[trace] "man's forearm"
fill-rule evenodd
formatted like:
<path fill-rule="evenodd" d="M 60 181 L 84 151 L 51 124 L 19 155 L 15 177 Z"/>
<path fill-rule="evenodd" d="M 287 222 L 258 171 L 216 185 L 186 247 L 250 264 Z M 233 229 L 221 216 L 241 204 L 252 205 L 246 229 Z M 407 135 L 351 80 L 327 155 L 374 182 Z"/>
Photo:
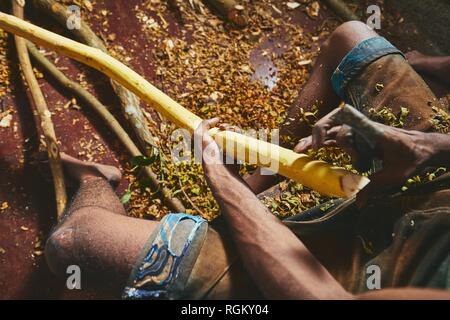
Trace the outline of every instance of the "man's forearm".
<path fill-rule="evenodd" d="M 345 298 L 350 297 L 344 290 L 289 229 L 270 213 L 267 209 L 257 198 L 239 176 L 234 175 L 224 166 L 219 164 L 209 165 L 204 164 L 204 168 L 207 179 L 214 195 L 229 226 L 229 231 L 240 253 L 246 268 L 267 298 L 308 299 Z"/>
<path fill-rule="evenodd" d="M 431 165 L 436 166 L 450 166 L 450 135 L 446 134 L 432 133 L 427 133 L 429 143 L 433 145 L 435 151 L 433 156 L 431 160 Z"/>

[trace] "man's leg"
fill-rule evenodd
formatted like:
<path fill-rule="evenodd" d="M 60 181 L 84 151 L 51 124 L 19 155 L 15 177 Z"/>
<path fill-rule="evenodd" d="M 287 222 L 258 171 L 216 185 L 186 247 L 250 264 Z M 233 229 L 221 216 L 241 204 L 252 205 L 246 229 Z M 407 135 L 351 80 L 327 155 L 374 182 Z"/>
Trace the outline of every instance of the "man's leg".
<path fill-rule="evenodd" d="M 73 201 L 62 220 L 48 239 L 46 247 L 46 257 L 51 270 L 57 274 L 64 275 L 69 265 L 80 265 L 82 278 L 85 283 L 106 286 L 119 290 L 123 289 L 133 266 L 149 236 L 158 223 L 146 220 L 127 217 L 123 207 L 108 181 L 113 182 L 120 180 L 120 172 L 114 167 L 85 163 L 64 155 L 62 159 L 67 173 L 79 183 L 79 189 Z"/>
<path fill-rule="evenodd" d="M 282 135 L 288 135 L 298 140 L 311 134 L 311 126 L 301 118 L 300 110 L 302 107 L 304 111 L 311 111 L 314 105 L 319 108 L 319 118 L 325 115 L 338 106 L 340 99 L 333 90 L 331 83 L 331 76 L 341 61 L 347 53 L 359 43 L 367 39 L 378 36 L 376 32 L 368 28 L 366 24 L 356 21 L 351 21 L 342 24 L 333 31 L 327 41 L 322 45 L 320 54 L 315 63 L 314 69 L 308 81 L 305 86 L 299 94 L 294 104 L 288 111 L 286 119 L 280 129 Z"/>
<path fill-rule="evenodd" d="M 309 136 L 311 132 L 311 125 L 302 119 L 301 108 L 306 112 L 312 110 L 313 106 L 318 107 L 319 112 L 318 117 L 320 118 L 328 113 L 338 106 L 340 99 L 333 90 L 331 83 L 331 77 L 336 68 L 347 53 L 359 43 L 370 38 L 376 37 L 377 33 L 370 29 L 363 23 L 356 21 L 350 21 L 341 25 L 333 31 L 329 38 L 321 47 L 321 52 L 316 61 L 314 69 L 308 81 L 300 92 L 294 104 L 288 111 L 285 121 L 280 129 L 281 140 L 281 144 L 286 147 L 293 148 L 299 139 Z M 245 180 L 256 194 L 260 193 L 276 183 L 276 177 L 268 175 L 262 176 L 258 168 L 256 173 Z M 285 143 L 286 137 L 293 143 Z"/>
<path fill-rule="evenodd" d="M 141 253 L 149 248 L 148 241 L 155 230 L 168 229 L 157 222 L 127 217 L 123 207 L 109 183 L 120 182 L 120 173 L 117 168 L 93 163 L 87 163 L 62 154 L 63 163 L 67 173 L 81 185 L 65 216 L 49 237 L 46 247 L 46 257 L 51 270 L 55 273 L 64 276 L 69 265 L 78 265 L 81 269 L 83 283 L 117 290 L 118 297 L 125 286 L 134 266 L 143 264 Z M 204 298 L 213 299 L 236 298 L 241 299 L 262 297 L 240 263 L 236 259 L 235 251 L 220 223 L 216 229 L 209 228 L 204 241 L 192 267 L 185 270 L 189 274 L 184 296 L 197 299 Z M 183 237 L 182 232 L 178 231 L 168 232 L 167 237 L 172 239 L 171 244 L 182 241 Z"/>

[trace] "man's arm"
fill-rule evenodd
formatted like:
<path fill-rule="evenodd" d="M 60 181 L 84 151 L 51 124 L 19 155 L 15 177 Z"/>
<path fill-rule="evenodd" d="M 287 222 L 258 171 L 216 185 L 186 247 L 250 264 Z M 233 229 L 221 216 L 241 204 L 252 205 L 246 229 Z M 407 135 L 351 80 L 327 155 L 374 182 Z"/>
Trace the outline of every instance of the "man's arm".
<path fill-rule="evenodd" d="M 439 290 L 408 288 L 388 289 L 361 295 L 355 296 L 347 292 L 343 288 L 308 250 L 300 240 L 284 225 L 268 211 L 238 174 L 236 170 L 222 164 L 222 158 L 217 145 L 207 132 L 209 127 L 217 123 L 217 119 L 204 121 L 195 133 L 195 140 L 196 156 L 201 159 L 207 181 L 214 195 L 229 226 L 230 235 L 234 240 L 246 269 L 267 298 L 278 299 L 450 299 L 450 293 Z M 395 158 L 400 156 L 398 151 L 414 154 L 418 157 L 425 150 L 423 145 L 433 145 L 429 150 L 431 155 L 424 156 L 431 161 L 420 161 L 414 156 L 410 157 L 416 164 L 426 162 L 432 165 L 448 163 L 450 158 L 450 135 L 427 134 L 418 149 L 409 143 L 411 138 L 405 130 L 390 132 L 394 135 L 391 142 L 383 141 L 381 145 L 397 143 L 395 152 L 387 152 Z M 399 150 L 398 145 L 404 144 L 404 150 Z M 416 139 L 417 132 L 411 132 Z M 320 141 L 316 144 L 321 145 L 324 141 Z M 402 132 L 405 138 L 400 139 Z"/>
<path fill-rule="evenodd" d="M 328 272 L 295 235 L 275 217 L 268 210 L 257 198 L 237 173 L 233 172 L 230 168 L 222 164 L 218 148 L 213 139 L 207 134 L 203 134 L 214 122 L 204 122 L 203 128 L 199 128 L 196 133 L 196 145 L 203 145 L 203 149 L 212 145 L 212 152 L 217 154 L 204 156 L 202 162 L 206 178 L 215 198 L 219 203 L 221 211 L 229 226 L 230 234 L 234 241 L 246 268 L 267 298 L 278 299 L 345 299 L 351 297 Z"/>
<path fill-rule="evenodd" d="M 253 193 L 243 182 L 241 178 L 233 174 L 223 165 L 204 165 L 205 174 L 212 191 L 229 226 L 230 233 L 240 253 L 246 268 L 250 273 L 254 280 L 267 298 L 278 299 L 314 299 L 349 298 L 350 296 L 317 260 L 291 231 L 269 212 Z"/>

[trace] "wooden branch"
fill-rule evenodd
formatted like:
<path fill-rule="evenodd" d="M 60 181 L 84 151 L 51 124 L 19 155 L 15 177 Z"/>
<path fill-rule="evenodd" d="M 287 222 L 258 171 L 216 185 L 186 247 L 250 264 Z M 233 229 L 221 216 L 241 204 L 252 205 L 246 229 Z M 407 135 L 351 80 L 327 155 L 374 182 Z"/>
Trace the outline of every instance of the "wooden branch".
<path fill-rule="evenodd" d="M 120 141 L 125 147 L 131 156 L 141 156 L 142 154 L 138 148 L 120 124 L 115 118 L 101 102 L 80 85 L 76 82 L 71 80 L 43 55 L 39 51 L 32 42 L 26 41 L 26 43 L 28 50 L 39 65 L 43 68 L 64 87 L 82 99 L 96 111 Z M 150 181 L 151 185 L 154 190 L 159 190 L 158 194 L 162 197 L 163 203 L 175 212 L 185 212 L 185 208 L 179 199 L 171 196 L 171 192 L 159 182 L 156 174 L 148 167 L 143 167 L 144 173 Z"/>
<path fill-rule="evenodd" d="M 341 19 L 345 21 L 360 20 L 360 18 L 356 14 L 352 12 L 348 6 L 341 0 L 320 0 L 325 3 L 327 7 L 334 11 Z"/>
<path fill-rule="evenodd" d="M 48 154 L 50 168 L 52 173 L 56 198 L 57 216 L 58 220 L 62 215 L 66 207 L 67 199 L 64 177 L 62 165 L 60 157 L 59 148 L 55 133 L 50 111 L 49 110 L 32 68 L 27 49 L 25 39 L 15 35 L 15 43 L 22 72 L 30 90 L 33 102 L 37 111 L 38 117 L 45 139 L 46 146 Z M 12 0 L 14 15 L 23 20 L 23 10 L 24 1 Z"/>
<path fill-rule="evenodd" d="M 203 120 L 180 105 L 151 84 L 138 74 L 120 62 L 98 49 L 92 48 L 39 27 L 10 15 L 0 12 L 0 27 L 7 31 L 26 38 L 31 41 L 56 51 L 95 68 L 118 82 L 130 90 L 170 120 L 180 127 L 185 128 L 193 132 Z M 341 197 L 347 197 L 355 194 L 368 183 L 368 179 L 345 170 L 333 167 L 322 161 L 314 160 L 304 154 L 298 154 L 285 148 L 233 132 L 219 131 L 215 128 L 209 131 L 223 148 L 234 145 L 245 152 L 234 154 L 240 160 L 249 162 L 251 156 L 256 157 L 257 165 L 266 167 L 271 164 L 278 166 L 277 172 L 323 194 Z"/>
<path fill-rule="evenodd" d="M 131 92 L 115 81 L 111 81 L 111 85 L 121 101 L 121 110 L 125 117 L 130 123 L 133 130 L 138 140 L 140 147 L 145 155 L 151 156 L 157 152 L 157 145 L 150 131 L 145 117 L 140 107 L 139 99 Z M 65 28 L 71 13 L 66 7 L 54 0 L 33 0 L 34 6 L 55 19 L 61 25 Z M 97 48 L 108 54 L 107 48 L 103 42 L 81 18 L 79 29 L 75 28 L 69 31 L 79 40 L 92 47 Z"/>
<path fill-rule="evenodd" d="M 241 5 L 235 0 L 207 0 L 208 3 L 215 9 L 225 18 L 234 24 L 239 27 L 246 27 L 248 23 L 248 17 L 245 8 Z"/>

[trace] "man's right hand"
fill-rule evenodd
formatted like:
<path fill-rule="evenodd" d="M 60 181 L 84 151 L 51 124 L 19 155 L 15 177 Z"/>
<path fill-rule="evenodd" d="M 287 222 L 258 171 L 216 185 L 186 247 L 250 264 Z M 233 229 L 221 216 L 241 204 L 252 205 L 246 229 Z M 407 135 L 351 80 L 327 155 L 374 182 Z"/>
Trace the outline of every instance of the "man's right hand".
<path fill-rule="evenodd" d="M 375 155 L 383 161 L 383 168 L 370 176 L 371 182 L 357 194 L 357 203 L 358 207 L 364 206 L 370 198 L 383 193 L 388 192 L 403 185 L 407 179 L 425 168 L 434 164 L 436 157 L 440 152 L 441 145 L 435 138 L 447 140 L 447 145 L 450 138 L 448 135 L 433 134 L 429 134 L 417 131 L 409 131 L 388 126 L 373 122 L 372 124 L 382 130 L 383 134 L 379 138 L 375 147 Z M 355 156 L 356 152 L 353 141 L 353 134 L 351 128 L 346 125 L 334 126 L 333 115 L 339 111 L 335 110 L 317 122 L 313 129 L 312 136 L 302 139 L 293 151 L 301 153 L 305 152 L 309 148 L 317 149 L 324 146 L 336 146 L 341 147 L 351 155 Z"/>

